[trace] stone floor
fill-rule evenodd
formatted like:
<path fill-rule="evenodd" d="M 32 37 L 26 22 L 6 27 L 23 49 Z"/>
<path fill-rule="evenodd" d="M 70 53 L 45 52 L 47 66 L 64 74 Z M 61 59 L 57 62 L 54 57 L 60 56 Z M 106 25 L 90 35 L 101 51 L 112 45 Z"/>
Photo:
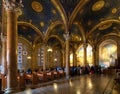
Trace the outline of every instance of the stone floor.
<path fill-rule="evenodd" d="M 114 77 L 109 75 L 110 76 L 106 75 L 82 75 L 80 76 L 74 77 L 68 80 L 64 79 L 56 80 L 50 82 L 39 84 L 40 85 L 29 87 L 28 85 L 28 88 L 22 92 L 16 93 L 14 94 L 120 94 L 120 89 L 119 85 L 115 84 L 114 83 Z M 31 89 L 31 88 L 35 88 L 36 89 Z"/>

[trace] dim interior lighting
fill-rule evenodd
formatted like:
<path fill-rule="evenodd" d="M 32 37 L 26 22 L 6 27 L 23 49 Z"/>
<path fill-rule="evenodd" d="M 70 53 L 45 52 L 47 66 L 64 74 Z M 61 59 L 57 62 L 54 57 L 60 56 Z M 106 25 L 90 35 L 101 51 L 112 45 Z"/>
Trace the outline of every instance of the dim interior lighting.
<path fill-rule="evenodd" d="M 31 59 L 31 56 L 28 56 L 27 59 Z"/>
<path fill-rule="evenodd" d="M 58 87 L 57 84 L 57 83 L 54 83 L 53 86 L 56 91 Z"/>
<path fill-rule="evenodd" d="M 53 51 L 52 48 L 47 48 L 49 49 L 46 51 L 51 52 Z"/>
<path fill-rule="evenodd" d="M 54 61 L 57 61 L 57 58 L 55 58 Z"/>

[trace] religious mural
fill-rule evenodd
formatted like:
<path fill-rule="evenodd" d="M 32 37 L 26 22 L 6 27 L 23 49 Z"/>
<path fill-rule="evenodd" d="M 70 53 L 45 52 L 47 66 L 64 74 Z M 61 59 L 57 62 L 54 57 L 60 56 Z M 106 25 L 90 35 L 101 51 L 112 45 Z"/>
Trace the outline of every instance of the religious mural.
<path fill-rule="evenodd" d="M 99 49 L 99 64 L 104 67 L 115 66 L 115 59 L 117 59 L 117 46 L 113 44 L 107 44 L 105 45 Z"/>

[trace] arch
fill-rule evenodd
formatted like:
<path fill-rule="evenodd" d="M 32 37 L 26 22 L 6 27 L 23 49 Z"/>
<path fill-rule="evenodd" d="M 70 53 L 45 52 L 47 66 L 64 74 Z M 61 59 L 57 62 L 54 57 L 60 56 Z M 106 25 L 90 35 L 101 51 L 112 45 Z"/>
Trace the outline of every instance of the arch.
<path fill-rule="evenodd" d="M 47 32 L 45 36 L 46 41 L 47 40 L 49 36 L 49 35 L 52 30 L 53 29 L 58 25 L 63 25 L 61 21 L 57 21 L 53 23 L 48 27 L 48 28 L 46 32 Z"/>
<path fill-rule="evenodd" d="M 92 33 L 99 27 L 102 25 L 109 23 L 115 23 L 120 24 L 120 21 L 115 19 L 112 19 L 108 20 L 102 21 L 92 28 L 87 35 L 87 37 Z"/>
<path fill-rule="evenodd" d="M 70 19 L 69 24 L 69 26 L 71 26 L 78 12 L 83 8 L 86 3 L 89 3 L 87 2 L 91 0 L 80 0 L 79 2 L 73 11 L 69 19 Z"/>
<path fill-rule="evenodd" d="M 67 29 L 68 29 L 68 19 L 64 9 L 59 1 L 60 0 L 51 0 L 51 1 L 55 7 L 56 7 L 60 14 L 62 18 L 64 24 L 66 28 Z M 65 30 L 67 31 L 69 30 Z"/>
<path fill-rule="evenodd" d="M 108 40 L 112 40 L 116 41 L 117 44 L 117 42 L 115 38 L 113 37 L 118 37 L 119 39 L 119 35 L 113 34 L 108 34 L 104 36 L 99 40 L 98 41 L 96 45 L 98 49 L 100 45 L 103 41 Z"/>
<path fill-rule="evenodd" d="M 37 32 L 42 38 L 43 40 L 44 37 L 41 31 L 36 27 L 30 23 L 22 21 L 20 21 L 19 20 L 18 25 L 23 25 L 28 26 L 35 30 L 35 32 Z"/>
<path fill-rule="evenodd" d="M 26 39 L 23 37 L 19 36 L 18 39 L 21 39 L 25 41 L 30 45 L 31 45 L 31 42 L 30 42 Z"/>
<path fill-rule="evenodd" d="M 78 26 L 79 29 L 82 35 L 83 41 L 84 43 L 86 40 L 85 32 L 81 23 L 75 22 L 77 23 L 72 23 L 75 24 L 77 26 Z"/>
<path fill-rule="evenodd" d="M 100 45 L 99 46 L 99 58 L 98 56 L 99 60 L 99 65 L 103 66 L 104 67 L 116 66 L 115 65 L 115 59 L 117 59 L 117 42 L 115 40 L 111 39 L 107 39 L 103 41 L 102 41 Z"/>
<path fill-rule="evenodd" d="M 47 41 L 51 38 L 55 38 L 59 40 L 62 47 L 63 49 L 64 45 L 63 46 L 64 43 L 58 36 L 54 35 L 50 36 L 46 41 Z"/>

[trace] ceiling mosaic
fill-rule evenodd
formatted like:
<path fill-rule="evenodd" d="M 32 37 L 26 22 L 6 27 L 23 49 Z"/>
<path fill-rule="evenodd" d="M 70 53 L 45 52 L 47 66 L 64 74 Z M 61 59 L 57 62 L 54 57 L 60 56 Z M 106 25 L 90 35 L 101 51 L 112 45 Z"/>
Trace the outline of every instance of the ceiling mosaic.
<path fill-rule="evenodd" d="M 34 40 L 40 35 L 38 33 L 33 30 L 35 29 L 30 28 L 32 27 L 22 25 L 18 25 L 18 35 L 22 37 L 24 37 L 29 41 L 32 43 L 34 42 Z"/>
<path fill-rule="evenodd" d="M 59 0 L 63 7 L 65 11 L 67 16 L 69 17 L 75 8 L 76 6 L 80 1 L 81 0 Z"/>
<path fill-rule="evenodd" d="M 34 28 L 38 29 L 38 30 L 44 37 L 53 38 L 48 40 L 51 42 L 55 39 L 55 35 L 57 39 L 58 37 L 60 40 L 65 41 L 63 35 L 65 32 L 65 28 L 63 16 L 65 16 L 61 13 L 65 12 L 65 14 L 69 19 L 70 15 L 72 18 L 71 14 L 77 12 L 76 15 L 73 15 L 73 21 L 69 28 L 69 31 L 71 35 L 71 39 L 70 41 L 78 45 L 83 41 L 83 37 L 91 38 L 94 40 L 102 38 L 105 35 L 110 33 L 114 33 L 119 34 L 120 28 L 118 27 L 120 27 L 118 23 L 115 23 L 115 21 L 120 21 L 120 0 L 55 0 L 57 1 L 51 0 L 23 0 L 23 3 L 24 7 L 19 10 L 19 13 L 18 22 L 23 22 L 31 24 Z M 32 42 L 34 41 L 36 37 L 40 36 L 36 31 L 29 26 L 19 25 L 18 28 L 18 32 L 20 36 L 23 36 Z M 77 8 L 76 6 L 81 3 L 87 1 L 88 1 L 87 3 L 83 5 L 83 7 L 78 10 L 75 8 Z M 2 14 L 1 11 L 1 6 L 0 8 L 0 19 Z M 56 5 L 52 3 L 54 2 L 57 2 L 57 6 L 54 6 Z M 113 21 L 108 21 L 107 23 L 107 20 L 115 20 Z M 59 21 L 61 23 L 55 23 Z M 1 5 L 1 0 L 0 2 L 0 7 Z M 53 25 L 53 28 L 50 27 Z M 75 11 L 74 11 L 75 9 L 77 10 Z"/>
<path fill-rule="evenodd" d="M 86 4 L 82 10 L 78 13 L 77 20 L 79 20 L 81 22 L 85 29 L 85 31 L 89 31 L 90 30 L 96 25 L 102 21 L 110 19 L 119 19 L 120 10 L 119 3 L 120 5 L 120 0 L 92 0 L 92 3 L 91 1 L 87 4 Z"/>
<path fill-rule="evenodd" d="M 22 12 L 18 19 L 20 21 L 30 22 L 31 23 L 41 31 L 44 33 L 46 33 L 46 31 L 50 25 L 52 23 L 58 20 L 62 20 L 61 19 L 60 15 L 56 9 L 50 1 L 51 0 L 23 0 L 23 4 L 24 6 L 21 10 Z"/>

